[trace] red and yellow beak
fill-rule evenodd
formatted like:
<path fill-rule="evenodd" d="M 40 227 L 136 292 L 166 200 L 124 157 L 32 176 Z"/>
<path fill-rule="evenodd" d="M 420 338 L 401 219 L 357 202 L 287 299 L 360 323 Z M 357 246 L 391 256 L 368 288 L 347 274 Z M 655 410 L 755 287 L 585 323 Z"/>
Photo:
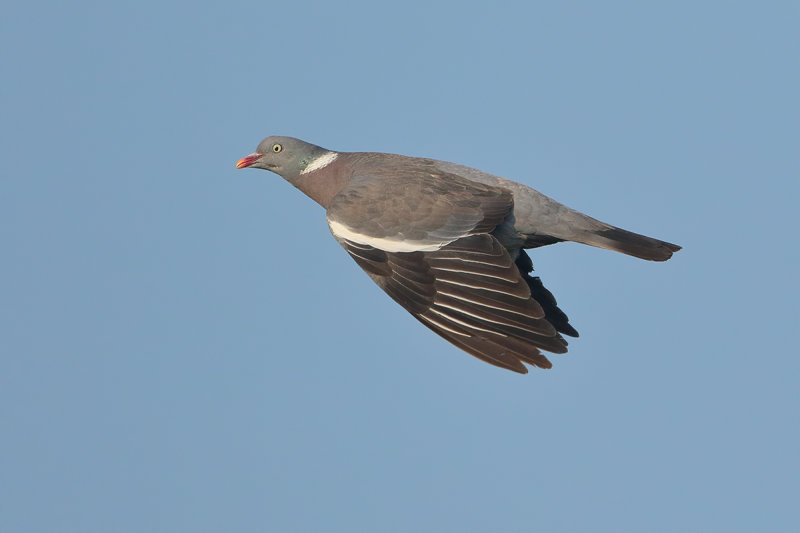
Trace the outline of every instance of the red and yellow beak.
<path fill-rule="evenodd" d="M 239 160 L 236 164 L 237 169 L 245 168 L 250 166 L 264 155 L 256 152 L 245 157 Z"/>

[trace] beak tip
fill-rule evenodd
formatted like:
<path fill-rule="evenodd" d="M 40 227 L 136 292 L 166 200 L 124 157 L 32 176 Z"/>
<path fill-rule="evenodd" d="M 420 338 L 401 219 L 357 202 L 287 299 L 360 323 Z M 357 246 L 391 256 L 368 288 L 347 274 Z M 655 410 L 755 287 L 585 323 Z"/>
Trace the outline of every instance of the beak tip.
<path fill-rule="evenodd" d="M 263 154 L 257 153 L 253 153 L 237 161 L 236 166 L 237 169 L 245 168 L 250 166 L 263 156 Z"/>

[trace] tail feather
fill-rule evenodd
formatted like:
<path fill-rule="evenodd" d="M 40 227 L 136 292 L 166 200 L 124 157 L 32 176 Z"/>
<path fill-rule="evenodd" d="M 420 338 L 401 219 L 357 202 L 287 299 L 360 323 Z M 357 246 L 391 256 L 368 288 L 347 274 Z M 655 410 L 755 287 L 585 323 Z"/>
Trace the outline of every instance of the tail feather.
<path fill-rule="evenodd" d="M 639 258 L 654 261 L 665 261 L 671 258 L 673 254 L 682 248 L 677 245 L 611 226 L 606 229 L 581 234 L 571 240 L 619 252 Z"/>
<path fill-rule="evenodd" d="M 520 198 L 520 202 L 527 202 L 528 215 L 515 220 L 514 225 L 515 229 L 526 237 L 523 247 L 527 248 L 536 247 L 562 241 L 571 241 L 594 246 L 619 252 L 639 258 L 654 261 L 665 261 L 682 248 L 677 245 L 625 230 L 606 223 L 563 205 L 533 190 L 527 195 Z"/>

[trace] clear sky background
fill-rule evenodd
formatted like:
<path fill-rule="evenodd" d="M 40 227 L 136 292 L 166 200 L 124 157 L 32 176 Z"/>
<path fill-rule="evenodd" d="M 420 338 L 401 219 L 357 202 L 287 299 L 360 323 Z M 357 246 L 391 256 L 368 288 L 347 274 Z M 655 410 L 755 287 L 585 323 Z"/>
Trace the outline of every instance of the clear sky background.
<path fill-rule="evenodd" d="M 800 9 L 796 2 L 408 2 L 172 2 L 14 2 L 4 6 L 0 24 L 0 301 L 0 532 L 451 532 L 798 531 L 800 527 L 800 351 L 798 347 L 798 213 L 800 166 Z M 522 376 L 481 363 L 429 332 L 375 286 L 329 235 L 322 209 L 272 173 L 234 169 L 234 163 L 270 134 L 292 135 L 336 150 L 393 152 L 455 161 L 518 180 L 604 221 L 685 246 L 670 262 L 657 264 L 569 242 L 533 252 L 536 269 L 582 335 L 551 369 Z"/>

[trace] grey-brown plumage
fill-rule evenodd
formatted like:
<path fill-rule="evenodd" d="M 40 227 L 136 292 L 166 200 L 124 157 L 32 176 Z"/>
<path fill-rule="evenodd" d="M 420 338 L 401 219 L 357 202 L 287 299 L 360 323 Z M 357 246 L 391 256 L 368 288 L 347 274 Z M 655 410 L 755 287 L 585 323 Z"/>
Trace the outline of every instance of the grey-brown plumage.
<path fill-rule="evenodd" d="M 552 363 L 540 352 L 565 353 L 568 345 L 562 335 L 579 336 L 540 279 L 530 275 L 534 267 L 524 249 L 566 241 L 579 242 L 654 261 L 667 261 L 679 246 L 617 228 L 577 212 L 524 185 L 471 168 L 435 160 L 376 153 L 338 153 L 288 137 L 270 137 L 261 142 L 256 152 L 237 162 L 237 168 L 254 167 L 275 171 L 325 208 L 331 232 L 349 254 L 383 290 L 422 323 L 461 349 L 491 364 L 522 373 L 528 372 L 523 363 L 549 369 Z"/>

